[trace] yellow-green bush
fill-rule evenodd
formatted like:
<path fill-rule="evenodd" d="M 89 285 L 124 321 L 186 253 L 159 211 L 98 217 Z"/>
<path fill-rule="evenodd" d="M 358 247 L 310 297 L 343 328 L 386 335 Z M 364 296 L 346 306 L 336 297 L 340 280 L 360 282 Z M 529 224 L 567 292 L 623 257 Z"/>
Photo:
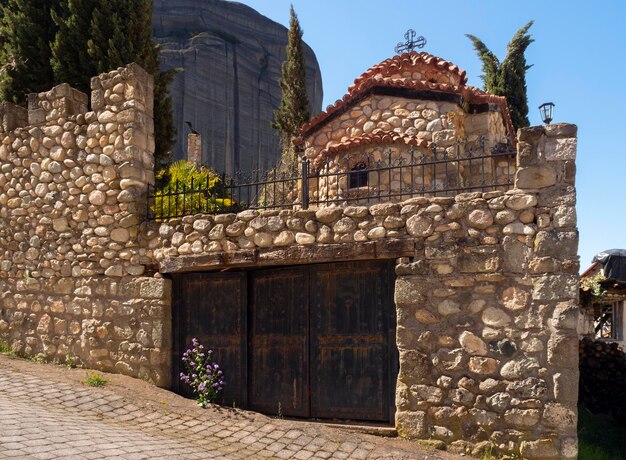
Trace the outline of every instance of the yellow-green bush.
<path fill-rule="evenodd" d="M 236 209 L 236 202 L 228 197 L 226 188 L 222 177 L 213 169 L 203 166 L 198 166 L 185 160 L 180 160 L 171 164 L 157 179 L 157 188 L 150 207 L 153 214 L 157 220 L 203 213 L 229 212 Z"/>

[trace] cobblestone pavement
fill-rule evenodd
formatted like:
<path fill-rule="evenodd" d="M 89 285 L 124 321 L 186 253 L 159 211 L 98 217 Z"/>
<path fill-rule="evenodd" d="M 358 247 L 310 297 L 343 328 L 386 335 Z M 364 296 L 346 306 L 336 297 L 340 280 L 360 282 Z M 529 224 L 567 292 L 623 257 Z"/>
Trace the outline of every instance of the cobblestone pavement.
<path fill-rule="evenodd" d="M 421 459 L 438 460 L 460 458 L 444 452 L 431 450 L 407 441 L 351 432 L 325 426 L 321 424 L 272 419 L 252 412 L 219 407 L 197 408 L 194 403 L 171 393 L 122 376 L 107 376 L 113 383 L 101 388 L 93 388 L 79 383 L 77 375 L 85 376 L 85 371 L 66 369 L 60 366 L 37 364 L 1 356 L 0 361 L 0 458 L 57 459 L 257 459 L 394 459 Z"/>

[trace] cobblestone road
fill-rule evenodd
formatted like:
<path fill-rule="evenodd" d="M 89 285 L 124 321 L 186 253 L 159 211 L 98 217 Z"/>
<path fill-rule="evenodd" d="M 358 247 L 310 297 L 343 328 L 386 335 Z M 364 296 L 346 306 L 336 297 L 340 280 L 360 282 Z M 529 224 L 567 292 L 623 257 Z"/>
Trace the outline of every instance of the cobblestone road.
<path fill-rule="evenodd" d="M 72 382 L 51 379 L 49 374 L 69 372 L 59 366 L 34 364 L 0 357 L 0 458 L 57 459 L 262 459 L 267 458 L 292 459 L 427 459 L 432 460 L 458 458 L 443 452 L 432 451 L 407 441 L 349 432 L 318 424 L 272 419 L 252 412 L 215 407 L 203 410 L 195 407 L 192 402 L 153 387 L 146 387 L 146 391 L 163 397 L 162 401 L 146 400 L 143 394 L 129 394 L 115 387 L 93 388 Z M 43 377 L 37 373 L 37 369 L 46 371 Z"/>

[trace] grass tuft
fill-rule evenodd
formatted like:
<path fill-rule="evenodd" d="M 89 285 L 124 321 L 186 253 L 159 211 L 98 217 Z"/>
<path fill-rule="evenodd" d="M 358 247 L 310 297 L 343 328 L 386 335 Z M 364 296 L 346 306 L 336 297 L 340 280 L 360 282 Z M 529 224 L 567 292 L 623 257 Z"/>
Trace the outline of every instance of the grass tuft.
<path fill-rule="evenodd" d="M 65 364 L 68 368 L 73 369 L 71 368 L 76 368 L 76 359 L 74 355 L 70 352 L 68 352 L 65 358 Z"/>
<path fill-rule="evenodd" d="M 5 341 L 0 340 L 0 354 L 8 354 L 12 352 L 12 350 L 9 344 Z"/>
<path fill-rule="evenodd" d="M 106 385 L 108 381 L 103 375 L 98 373 L 94 371 L 89 371 L 85 379 L 82 383 L 92 387 L 102 387 Z"/>
<path fill-rule="evenodd" d="M 8 341 L 4 339 L 0 339 L 0 354 L 2 354 L 6 355 L 10 357 L 15 357 L 17 356 L 13 350 L 9 342 L 10 341 Z"/>

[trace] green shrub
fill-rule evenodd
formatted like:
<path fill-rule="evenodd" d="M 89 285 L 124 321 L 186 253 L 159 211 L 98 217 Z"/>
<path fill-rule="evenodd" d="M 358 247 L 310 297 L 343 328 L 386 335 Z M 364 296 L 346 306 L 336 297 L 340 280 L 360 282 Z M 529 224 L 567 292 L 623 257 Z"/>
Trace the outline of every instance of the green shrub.
<path fill-rule="evenodd" d="M 180 160 L 172 164 L 157 177 L 157 187 L 153 203 L 151 205 L 151 210 L 158 220 L 201 213 L 229 212 L 237 209 L 236 202 L 228 197 L 223 179 L 215 170 L 204 166 L 198 166 L 186 160 Z"/>

